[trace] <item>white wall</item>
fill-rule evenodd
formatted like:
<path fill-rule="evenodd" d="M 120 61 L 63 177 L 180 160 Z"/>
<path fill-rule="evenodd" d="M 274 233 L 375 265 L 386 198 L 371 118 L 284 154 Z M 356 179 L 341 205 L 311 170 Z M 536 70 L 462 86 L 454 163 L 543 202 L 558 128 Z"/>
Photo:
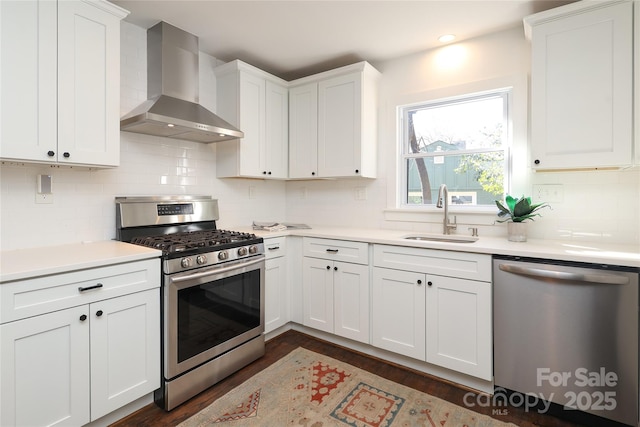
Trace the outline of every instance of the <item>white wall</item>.
<path fill-rule="evenodd" d="M 529 167 L 527 143 L 528 76 L 530 67 L 530 48 L 520 27 L 445 47 L 400 58 L 375 65 L 382 74 L 380 85 L 378 175 L 377 180 L 329 181 L 316 182 L 300 181 L 287 183 L 287 219 L 294 222 L 371 227 L 442 232 L 442 211 L 434 208 L 403 214 L 396 210 L 397 167 L 396 106 L 424 100 L 425 96 L 442 95 L 467 87 L 473 88 L 487 81 L 514 81 L 518 83 L 515 93 L 514 144 L 512 148 L 513 178 L 510 193 L 514 195 L 532 195 L 532 184 L 562 184 L 563 201 L 551 203 L 552 209 L 542 210 L 543 217 L 530 224 L 529 237 L 581 241 L 601 241 L 636 244 L 640 243 L 640 171 L 534 173 Z M 506 225 L 495 223 L 495 213 L 466 215 L 454 210 L 460 224 L 457 233 L 467 234 L 469 226 L 479 227 L 481 235 L 506 236 Z M 355 200 L 356 188 L 365 188 L 367 200 Z"/>
<path fill-rule="evenodd" d="M 215 146 L 121 132 L 121 167 L 104 170 L 90 170 L 77 168 L 6 164 L 0 166 L 0 249 L 5 250 L 62 244 L 83 241 L 111 239 L 115 238 L 115 196 L 132 195 L 207 194 L 218 198 L 221 218 L 217 225 L 222 228 L 232 228 L 239 225 L 249 226 L 253 220 L 282 220 L 285 215 L 285 183 L 238 179 L 226 180 L 216 179 Z M 121 35 L 122 60 L 121 85 L 121 113 L 125 114 L 146 99 L 146 30 L 123 21 Z M 215 58 L 201 55 L 200 97 L 203 104 L 215 112 L 215 84 L 212 69 L 216 62 Z M 51 174 L 53 178 L 54 204 L 35 204 L 36 178 L 38 174 Z M 254 187 L 254 198 L 249 199 L 249 186 Z"/>

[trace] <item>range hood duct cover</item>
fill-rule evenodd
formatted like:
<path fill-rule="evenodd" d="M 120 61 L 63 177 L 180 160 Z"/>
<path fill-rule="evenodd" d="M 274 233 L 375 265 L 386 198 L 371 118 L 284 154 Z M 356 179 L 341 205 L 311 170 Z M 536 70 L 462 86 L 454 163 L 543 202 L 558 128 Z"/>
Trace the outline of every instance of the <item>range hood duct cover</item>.
<path fill-rule="evenodd" d="M 244 133 L 199 104 L 199 59 L 198 38 L 165 22 L 161 22 L 147 30 L 148 100 L 121 119 L 120 130 L 162 137 L 166 137 L 204 143 L 210 143 L 245 137 Z"/>

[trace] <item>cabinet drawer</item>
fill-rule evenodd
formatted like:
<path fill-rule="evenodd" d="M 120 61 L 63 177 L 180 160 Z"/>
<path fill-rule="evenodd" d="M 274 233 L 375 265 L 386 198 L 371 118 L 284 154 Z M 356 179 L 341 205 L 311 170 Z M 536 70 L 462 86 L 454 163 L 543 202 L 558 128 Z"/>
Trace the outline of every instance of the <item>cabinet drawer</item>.
<path fill-rule="evenodd" d="M 8 283 L 0 285 L 0 323 L 4 323 L 71 307 L 128 294 L 160 286 L 160 259 L 156 258 L 147 260 L 113 265 L 86 270 L 82 270 Z"/>
<path fill-rule="evenodd" d="M 286 237 L 275 237 L 273 238 L 265 238 L 264 241 L 265 255 L 266 259 L 270 259 L 284 256 L 286 253 Z"/>
<path fill-rule="evenodd" d="M 303 238 L 303 250 L 304 256 L 361 264 L 368 264 L 368 243 L 328 239 L 312 238 Z"/>
<path fill-rule="evenodd" d="M 382 267 L 406 271 L 410 271 L 489 282 L 491 282 L 491 255 L 427 249 L 397 246 L 381 245 L 374 245 L 373 254 L 375 267 Z"/>

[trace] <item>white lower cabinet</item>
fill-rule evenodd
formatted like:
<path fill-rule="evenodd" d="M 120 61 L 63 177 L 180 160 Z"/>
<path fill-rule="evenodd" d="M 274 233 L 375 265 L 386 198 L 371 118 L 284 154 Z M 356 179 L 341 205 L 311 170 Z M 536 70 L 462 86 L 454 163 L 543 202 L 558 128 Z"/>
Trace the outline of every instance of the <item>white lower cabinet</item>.
<path fill-rule="evenodd" d="M 425 361 L 426 332 L 425 281 L 425 274 L 381 268 L 374 268 L 373 272 L 372 293 L 372 344 L 377 347 Z"/>
<path fill-rule="evenodd" d="M 303 279 L 304 325 L 360 342 L 369 343 L 369 306 L 369 272 L 366 243 L 339 241 L 325 239 L 305 238 L 303 244 L 305 255 L 327 254 L 322 258 L 304 256 L 302 276 Z M 349 257 L 358 252 L 364 252 L 363 256 L 357 256 L 364 264 L 339 261 L 345 252 Z"/>
<path fill-rule="evenodd" d="M 372 343 L 378 347 L 486 380 L 492 380 L 492 340 L 491 257 L 487 255 L 381 245 L 374 245 L 374 262 L 372 290 Z"/>
<path fill-rule="evenodd" d="M 0 326 L 0 426 L 80 426 L 95 420 L 157 389 L 160 384 L 160 328 L 159 261 L 156 259 L 2 284 L 0 290 L 3 303 L 3 322 Z M 70 307 L 31 316 L 22 314 L 20 307 L 57 305 L 64 300 L 74 300 Z M 77 300 L 84 300 L 85 304 L 75 306 Z M 6 302 L 11 299 L 13 306 Z"/>
<path fill-rule="evenodd" d="M 265 334 L 289 323 L 289 294 L 288 285 L 286 249 L 284 237 L 264 239 L 265 250 L 266 254 L 265 269 Z"/>
<path fill-rule="evenodd" d="M 426 318 L 426 361 L 434 364 L 486 380 L 492 380 L 492 315 L 491 306 L 492 302 L 491 283 L 448 277 L 427 275 Z"/>

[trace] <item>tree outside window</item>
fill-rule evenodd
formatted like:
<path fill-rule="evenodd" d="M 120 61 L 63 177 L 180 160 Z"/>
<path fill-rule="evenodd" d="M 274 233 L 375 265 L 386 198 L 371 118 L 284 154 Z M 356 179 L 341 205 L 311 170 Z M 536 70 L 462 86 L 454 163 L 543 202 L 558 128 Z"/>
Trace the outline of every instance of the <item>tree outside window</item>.
<path fill-rule="evenodd" d="M 405 125 L 403 143 L 402 168 L 404 177 L 403 190 L 405 205 L 431 205 L 435 203 L 440 184 L 447 184 L 451 204 L 466 205 L 493 205 L 495 200 L 504 198 L 508 166 L 506 151 L 509 144 L 508 108 L 509 88 L 480 94 L 472 94 L 453 99 L 433 101 L 416 106 L 408 106 L 401 109 Z"/>

